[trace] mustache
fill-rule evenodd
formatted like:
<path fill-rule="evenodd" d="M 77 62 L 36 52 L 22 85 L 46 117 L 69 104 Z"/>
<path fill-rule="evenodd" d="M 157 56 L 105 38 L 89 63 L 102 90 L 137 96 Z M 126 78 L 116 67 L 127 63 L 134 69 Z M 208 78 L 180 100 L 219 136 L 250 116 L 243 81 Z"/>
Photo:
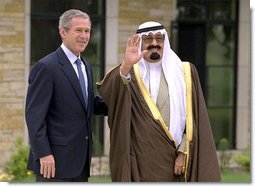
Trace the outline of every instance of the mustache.
<path fill-rule="evenodd" d="M 146 48 L 149 50 L 154 48 L 158 49 L 160 49 L 162 48 L 158 45 L 151 45 Z"/>

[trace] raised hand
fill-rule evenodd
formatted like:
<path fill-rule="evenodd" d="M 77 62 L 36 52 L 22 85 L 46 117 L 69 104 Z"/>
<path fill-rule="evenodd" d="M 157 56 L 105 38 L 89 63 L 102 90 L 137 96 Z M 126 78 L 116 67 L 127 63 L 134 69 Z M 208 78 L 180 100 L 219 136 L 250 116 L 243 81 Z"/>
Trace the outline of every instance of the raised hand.
<path fill-rule="evenodd" d="M 124 59 L 122 64 L 121 65 L 120 70 L 122 75 L 126 76 L 129 72 L 133 65 L 139 62 L 139 61 L 144 55 L 147 51 L 147 50 L 142 51 L 139 56 L 138 50 L 139 50 L 138 48 L 140 40 L 139 36 L 136 34 L 134 34 L 131 39 L 129 37 L 127 42 L 126 49 Z"/>

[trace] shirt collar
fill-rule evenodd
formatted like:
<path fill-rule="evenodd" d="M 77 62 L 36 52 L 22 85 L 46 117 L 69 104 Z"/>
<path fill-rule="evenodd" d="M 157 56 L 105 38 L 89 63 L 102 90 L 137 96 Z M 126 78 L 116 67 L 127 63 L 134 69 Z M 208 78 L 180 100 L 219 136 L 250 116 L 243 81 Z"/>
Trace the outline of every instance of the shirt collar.
<path fill-rule="evenodd" d="M 80 58 L 80 54 L 78 57 L 71 52 L 64 44 L 63 42 L 61 45 L 61 47 L 69 60 L 71 63 L 76 63 L 74 62 L 78 59 L 76 58 Z"/>

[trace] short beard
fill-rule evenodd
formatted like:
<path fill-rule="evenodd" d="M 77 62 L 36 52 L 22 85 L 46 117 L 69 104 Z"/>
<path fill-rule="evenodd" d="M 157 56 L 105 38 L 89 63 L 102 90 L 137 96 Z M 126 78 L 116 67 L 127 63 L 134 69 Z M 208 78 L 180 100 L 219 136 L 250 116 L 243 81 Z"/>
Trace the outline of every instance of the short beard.
<path fill-rule="evenodd" d="M 152 60 L 156 60 L 160 59 L 160 55 L 156 52 L 153 52 L 150 56 L 151 61 Z"/>

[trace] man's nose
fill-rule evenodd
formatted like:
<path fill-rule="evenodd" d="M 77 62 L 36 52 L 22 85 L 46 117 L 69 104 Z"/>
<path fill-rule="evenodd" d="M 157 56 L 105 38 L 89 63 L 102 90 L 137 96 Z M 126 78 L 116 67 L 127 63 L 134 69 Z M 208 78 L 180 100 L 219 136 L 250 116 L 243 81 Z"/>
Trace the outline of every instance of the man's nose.
<path fill-rule="evenodd" d="M 151 44 L 152 45 L 157 45 L 158 44 L 156 38 L 153 38 Z"/>
<path fill-rule="evenodd" d="M 86 33 L 85 32 L 81 32 L 80 37 L 84 38 L 86 35 Z"/>

